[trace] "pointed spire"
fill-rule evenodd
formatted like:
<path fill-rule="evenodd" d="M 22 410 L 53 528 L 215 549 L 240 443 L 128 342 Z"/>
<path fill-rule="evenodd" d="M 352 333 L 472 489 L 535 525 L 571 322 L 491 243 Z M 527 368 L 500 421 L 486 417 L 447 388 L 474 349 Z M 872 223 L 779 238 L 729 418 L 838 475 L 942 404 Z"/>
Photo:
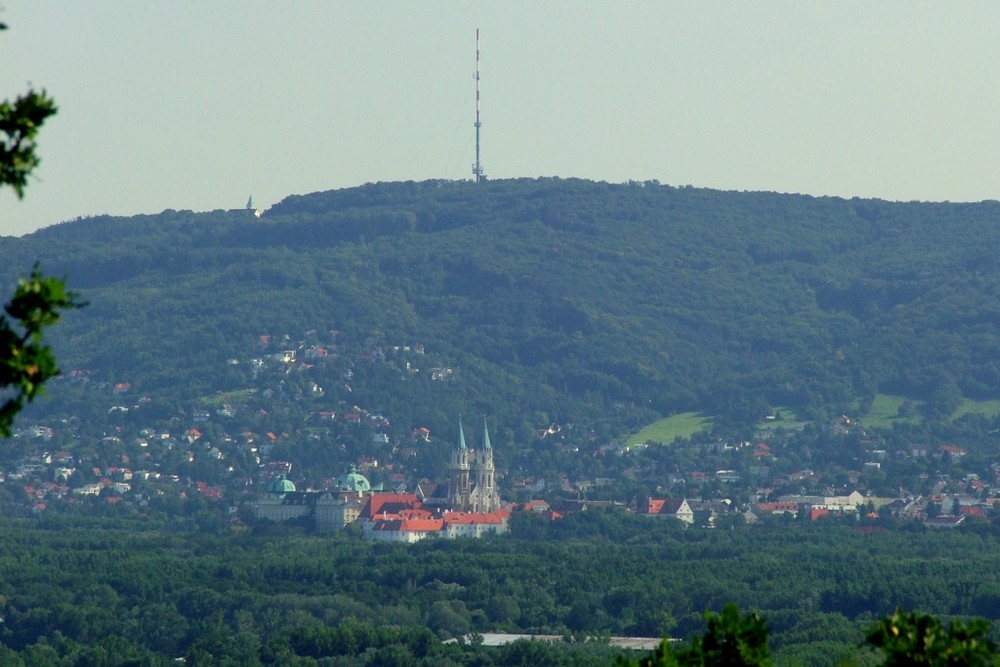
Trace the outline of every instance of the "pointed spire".
<path fill-rule="evenodd" d="M 483 435 L 483 449 L 491 449 L 491 445 L 489 435 L 488 428 L 485 415 L 484 414 L 483 420 L 484 424 Z"/>
<path fill-rule="evenodd" d="M 465 440 L 464 432 L 462 424 L 461 415 L 459 417 L 459 441 L 458 446 L 460 450 L 466 450 L 467 448 Z"/>

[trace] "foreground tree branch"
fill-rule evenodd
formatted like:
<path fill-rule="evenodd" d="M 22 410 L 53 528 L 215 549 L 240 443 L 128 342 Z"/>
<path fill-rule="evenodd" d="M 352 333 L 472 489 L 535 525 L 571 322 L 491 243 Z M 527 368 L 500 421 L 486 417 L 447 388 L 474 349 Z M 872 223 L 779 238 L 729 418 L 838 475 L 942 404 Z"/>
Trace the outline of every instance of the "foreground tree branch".
<path fill-rule="evenodd" d="M 63 311 L 83 306 L 75 293 L 66 291 L 64 280 L 43 276 L 36 264 L 29 278 L 20 280 L 11 301 L 5 306 L 5 315 L 0 317 L 0 388 L 14 392 L 0 407 L 0 437 L 10 437 L 14 417 L 41 392 L 43 383 L 59 373 L 54 356 L 43 338 L 43 329 L 58 322 Z"/>
<path fill-rule="evenodd" d="M 59 373 L 53 354 L 43 339 L 43 329 L 58 322 L 62 311 L 83 305 L 74 293 L 67 291 L 63 280 L 42 275 L 36 264 L 29 278 L 20 280 L 13 296 L 5 308 L 6 315 L 0 317 L 0 404 L 0 437 L 10 437 L 14 417 L 41 392 L 43 383 Z M 30 174 L 39 164 L 35 140 L 43 122 L 58 111 L 54 100 L 43 91 L 30 90 L 12 101 L 0 100 L 0 187 L 9 186 L 22 199 Z M 0 21 L 0 31 L 8 28 Z"/>

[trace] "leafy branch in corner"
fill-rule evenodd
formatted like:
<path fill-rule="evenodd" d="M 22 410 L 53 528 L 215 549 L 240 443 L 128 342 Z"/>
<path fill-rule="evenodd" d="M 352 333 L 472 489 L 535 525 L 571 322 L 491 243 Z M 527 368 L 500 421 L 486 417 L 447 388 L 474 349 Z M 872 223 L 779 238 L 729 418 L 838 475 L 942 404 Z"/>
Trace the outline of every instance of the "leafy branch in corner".
<path fill-rule="evenodd" d="M 39 92 L 30 90 L 23 95 L 15 98 L 13 102 L 6 100 L 0 102 L 0 183 L 12 186 L 18 197 L 23 198 L 29 174 L 39 164 L 40 160 L 35 151 L 36 146 L 35 139 L 39 130 L 46 119 L 55 114 L 57 110 L 54 100 L 43 91 Z"/>
<path fill-rule="evenodd" d="M 16 98 L 11 102 L 7 100 L 0 101 L 0 164 L 0 185 L 11 185 L 19 198 L 23 198 L 28 176 L 34 168 L 38 166 L 40 159 L 35 152 L 35 137 L 46 119 L 56 114 L 57 108 L 53 99 L 47 95 L 45 91 L 38 92 L 29 89 L 27 93 Z M 6 30 L 8 26 L 0 21 L 0 31 Z"/>
<path fill-rule="evenodd" d="M 67 291 L 63 280 L 42 275 L 36 264 L 29 278 L 20 278 L 16 291 L 4 310 L 6 314 L 0 317 L 0 388 L 13 390 L 13 394 L 0 407 L 0 437 L 10 437 L 14 417 L 41 392 L 43 383 L 59 373 L 54 355 L 43 339 L 43 330 L 59 321 L 62 311 L 83 306 L 76 293 Z"/>
<path fill-rule="evenodd" d="M 14 417 L 41 392 L 43 383 L 59 373 L 55 358 L 43 339 L 43 329 L 58 322 L 62 311 L 83 306 L 75 293 L 67 291 L 64 280 L 42 275 L 36 263 L 29 278 L 20 280 L 13 296 L 5 308 L 6 315 L 0 316 L 0 390 L 8 397 L 0 407 L 0 437 L 10 437 Z M 37 156 L 35 139 L 44 121 L 58 111 L 54 100 L 43 91 L 30 90 L 11 101 L 0 101 L 0 186 L 11 185 L 19 199 L 23 197 L 29 175 L 38 165 L 41 159 Z M 7 25 L 0 21 L 0 31 L 7 29 Z"/>

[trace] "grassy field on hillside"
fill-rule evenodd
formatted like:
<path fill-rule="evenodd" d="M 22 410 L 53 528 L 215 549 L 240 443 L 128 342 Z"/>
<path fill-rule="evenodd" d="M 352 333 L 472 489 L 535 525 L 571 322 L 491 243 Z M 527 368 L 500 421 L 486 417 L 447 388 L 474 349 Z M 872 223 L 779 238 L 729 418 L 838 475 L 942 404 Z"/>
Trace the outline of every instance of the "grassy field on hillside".
<path fill-rule="evenodd" d="M 923 418 L 920 409 L 921 401 L 912 401 L 903 396 L 884 394 L 877 394 L 868 414 L 861 417 L 866 427 L 890 429 L 896 423 L 919 423 Z"/>
<path fill-rule="evenodd" d="M 650 442 L 667 443 L 673 442 L 677 437 L 689 437 L 693 434 L 711 429 L 712 425 L 712 419 L 700 413 L 686 412 L 662 419 L 647 426 L 637 433 L 629 436 L 626 441 L 628 445 Z"/>
<path fill-rule="evenodd" d="M 215 394 L 203 396 L 199 399 L 202 404 L 213 407 L 218 407 L 227 404 L 238 404 L 244 402 L 248 397 L 254 393 L 254 390 L 243 389 L 229 392 L 220 392 Z"/>
<path fill-rule="evenodd" d="M 689 437 L 697 433 L 711 429 L 713 422 L 712 418 L 701 413 L 685 412 L 662 419 L 647 426 L 637 433 L 630 435 L 626 441 L 628 445 L 650 442 L 668 444 L 678 437 Z M 922 402 L 898 395 L 877 394 L 868 413 L 859 417 L 867 428 L 891 429 L 894 424 L 919 423 L 923 420 Z M 763 434 L 780 429 L 799 430 L 809 422 L 800 420 L 794 410 L 780 406 L 774 408 L 769 417 L 757 424 L 757 430 Z M 967 414 L 980 414 L 991 418 L 1000 415 L 1000 400 L 980 401 L 965 399 L 951 419 L 957 419 Z"/>
<path fill-rule="evenodd" d="M 757 424 L 758 431 L 774 431 L 779 429 L 798 430 L 804 427 L 809 422 L 800 420 L 794 411 L 786 407 L 780 406 L 774 408 L 771 415 L 763 421 Z"/>
<path fill-rule="evenodd" d="M 921 412 L 922 402 L 908 399 L 900 395 L 878 394 L 873 402 L 871 409 L 867 415 L 862 416 L 862 420 L 867 427 L 874 428 L 892 428 L 893 424 L 906 423 L 918 423 L 922 421 L 923 417 Z M 953 421 L 967 414 L 981 414 L 990 418 L 1000 415 L 1000 400 L 991 400 L 981 401 L 969 399 L 964 399 L 963 403 L 952 416 Z"/>
<path fill-rule="evenodd" d="M 990 418 L 1000 415 L 1000 400 L 996 400 L 978 401 L 969 399 L 965 399 L 962 404 L 953 416 L 954 420 L 966 414 L 978 413 Z"/>

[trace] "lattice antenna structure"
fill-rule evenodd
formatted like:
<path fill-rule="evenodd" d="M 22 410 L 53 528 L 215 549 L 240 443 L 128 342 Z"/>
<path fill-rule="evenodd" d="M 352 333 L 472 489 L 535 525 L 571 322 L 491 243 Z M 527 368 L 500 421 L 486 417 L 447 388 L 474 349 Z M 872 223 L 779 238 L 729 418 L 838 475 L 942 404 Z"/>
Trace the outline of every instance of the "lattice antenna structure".
<path fill-rule="evenodd" d="M 485 178 L 480 158 L 480 134 L 481 130 L 480 109 L 480 39 L 479 30 L 477 27 L 476 32 L 476 68 L 474 77 L 476 84 L 476 113 L 474 126 L 475 128 L 475 162 L 472 167 L 472 172 L 476 183 L 482 182 Z"/>

